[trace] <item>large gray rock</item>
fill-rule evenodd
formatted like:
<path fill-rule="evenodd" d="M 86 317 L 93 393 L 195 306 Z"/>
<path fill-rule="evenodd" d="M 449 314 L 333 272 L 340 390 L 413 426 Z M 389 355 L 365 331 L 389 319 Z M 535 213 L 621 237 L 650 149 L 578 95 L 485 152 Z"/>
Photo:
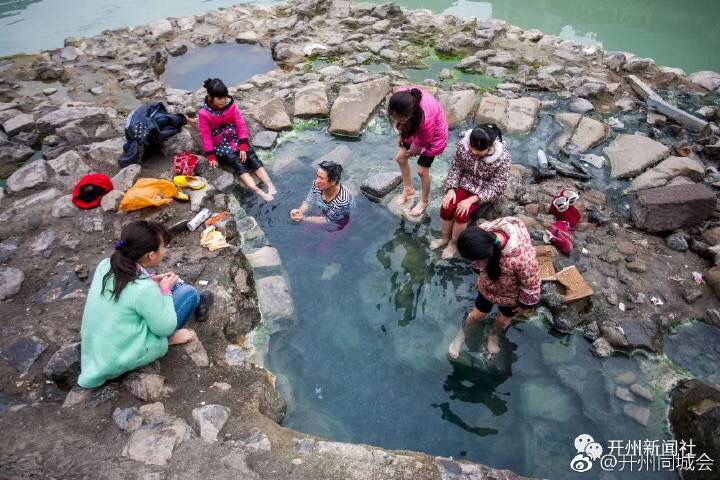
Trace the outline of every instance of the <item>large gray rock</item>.
<path fill-rule="evenodd" d="M 135 397 L 147 402 L 155 402 L 160 400 L 170 393 L 171 389 L 165 385 L 165 378 L 161 375 L 145 373 L 133 373 L 125 379 L 124 384 Z"/>
<path fill-rule="evenodd" d="M 279 134 L 277 132 L 269 130 L 265 130 L 257 133 L 252 137 L 250 142 L 251 146 L 264 149 L 272 149 L 276 142 Z"/>
<path fill-rule="evenodd" d="M 634 179 L 626 192 L 633 192 L 666 185 L 674 178 L 680 176 L 686 177 L 695 182 L 701 182 L 704 177 L 704 166 L 702 162 L 694 158 L 670 156 L 654 167 L 646 171 Z"/>
<path fill-rule="evenodd" d="M 56 130 L 76 122 L 80 127 L 94 129 L 105 124 L 110 124 L 117 116 L 117 112 L 111 108 L 82 105 L 75 106 L 65 105 L 40 117 L 37 121 L 37 126 L 41 133 L 51 133 Z"/>
<path fill-rule="evenodd" d="M 642 172 L 647 168 L 657 163 L 667 157 L 670 153 L 669 148 L 662 144 L 645 136 L 620 134 L 608 147 L 603 148 L 603 153 L 607 156 L 610 162 L 611 170 L 610 176 L 613 178 L 628 178 L 633 177 Z"/>
<path fill-rule="evenodd" d="M 338 97 L 333 104 L 330 114 L 330 122 L 329 133 L 357 137 L 369 120 L 371 115 L 392 89 L 388 80 L 385 77 L 362 83 L 343 86 Z"/>
<path fill-rule="evenodd" d="M 164 466 L 172 456 L 174 449 L 182 442 L 190 437 L 191 429 L 183 419 L 172 417 L 167 417 L 161 424 L 152 424 L 146 425 L 133 432 L 123 452 L 123 456 L 150 465 Z"/>
<path fill-rule="evenodd" d="M 720 390 L 716 387 L 711 386 L 694 379 L 685 379 L 679 381 L 670 392 L 670 400 L 669 421 L 674 438 L 678 441 L 692 439 L 697 453 L 703 453 L 716 462 L 710 471 L 700 471 L 697 467 L 694 471 L 684 470 L 682 476 L 685 480 L 713 480 L 717 478 L 717 460 L 720 456 Z"/>
<path fill-rule="evenodd" d="M 3 128 L 8 135 L 13 136 L 21 132 L 25 131 L 29 131 L 33 130 L 35 124 L 34 117 L 30 114 L 21 114 L 13 117 L 9 119 L 3 123 Z"/>
<path fill-rule="evenodd" d="M 80 355 L 80 342 L 73 342 L 62 346 L 55 352 L 43 369 L 43 374 L 48 378 L 52 380 L 65 380 L 74 374 L 79 373 Z"/>
<path fill-rule="evenodd" d="M 570 104 L 569 108 L 572 112 L 580 114 L 584 114 L 590 111 L 595 110 L 593 104 L 588 100 L 584 98 L 577 98 Z"/>
<path fill-rule="evenodd" d="M 142 167 L 136 164 L 132 164 L 119 171 L 111 180 L 113 185 L 113 189 L 118 191 L 125 192 L 134 184 L 139 177 L 142 171 Z"/>
<path fill-rule="evenodd" d="M 7 180 L 6 188 L 9 193 L 14 193 L 43 186 L 47 184 L 48 178 L 47 165 L 44 160 L 39 159 L 31 162 L 13 173 Z"/>
<path fill-rule="evenodd" d="M 269 323 L 290 320 L 294 317 L 294 305 L 290 294 L 288 285 L 283 276 L 279 275 L 275 275 L 262 278 L 256 281 L 257 294 L 261 313 L 265 321 Z"/>
<path fill-rule="evenodd" d="M 7 143 L 5 144 L 0 144 L 0 176 L 5 177 L 9 176 L 14 171 L 17 169 L 18 165 L 30 158 L 35 153 L 30 147 L 23 145 L 12 143 Z"/>
<path fill-rule="evenodd" d="M 475 116 L 475 121 L 479 123 L 494 123 L 511 133 L 519 134 L 528 132 L 534 125 L 542 104 L 537 98 L 529 97 L 524 97 L 516 99 L 510 99 L 494 96 L 486 96 L 481 98 L 480 104 Z"/>
<path fill-rule="evenodd" d="M 193 137 L 189 129 L 190 128 L 182 128 L 178 133 L 164 142 L 165 150 L 165 155 L 169 157 L 173 157 L 178 154 L 184 152 L 194 152 L 200 150 Z"/>
<path fill-rule="evenodd" d="M 0 301 L 2 301 L 13 297 L 18 293 L 25 278 L 24 273 L 18 269 L 10 267 L 0 268 Z"/>
<path fill-rule="evenodd" d="M 82 158 L 76 151 L 70 150 L 56 158 L 48 161 L 47 163 L 54 172 L 56 177 L 55 178 L 64 188 L 72 188 L 81 177 L 91 172 L 91 170 L 84 162 Z"/>
<path fill-rule="evenodd" d="M 50 188 L 24 198 L 18 200 L 13 204 L 13 208 L 20 210 L 44 203 L 48 203 L 60 196 L 60 192 L 55 188 Z"/>
<path fill-rule="evenodd" d="M 120 204 L 125 194 L 123 191 L 116 190 L 112 190 L 102 197 L 101 202 L 101 207 L 104 212 L 113 212 L 117 211 Z"/>
<path fill-rule="evenodd" d="M 369 176 L 361 185 L 361 192 L 367 196 L 372 201 L 378 202 L 389 193 L 402 183 L 402 177 L 400 172 L 380 172 Z"/>
<path fill-rule="evenodd" d="M 327 86 L 323 83 L 318 82 L 307 85 L 296 92 L 295 96 L 294 115 L 298 117 L 309 117 L 326 116 L 329 111 L 328 105 Z"/>
<path fill-rule="evenodd" d="M 75 216 L 80 213 L 80 209 L 72 203 L 72 195 L 68 194 L 61 197 L 56 200 L 53 204 L 51 211 L 51 215 L 56 218 L 67 218 Z"/>
<path fill-rule="evenodd" d="M 714 192 L 703 184 L 681 184 L 683 185 L 664 186 L 641 191 L 633 202 L 631 208 L 631 214 L 633 221 L 638 228 L 652 232 L 675 230 L 679 228 L 693 226 L 701 223 L 711 216 L 717 206 L 717 200 Z"/>
<path fill-rule="evenodd" d="M 192 413 L 193 419 L 201 437 L 206 442 L 211 443 L 217 441 L 217 437 L 220 432 L 227 421 L 231 412 L 229 408 L 221 405 L 212 404 L 203 406 L 199 408 L 193 409 Z"/>
<path fill-rule="evenodd" d="M 30 369 L 35 361 L 47 348 L 47 344 L 41 339 L 35 336 L 19 338 L 16 342 L 0 351 L 0 358 L 3 358 L 21 373 L 27 373 Z M 2 274 L 0 271 L 0 286 L 2 281 Z"/>
<path fill-rule="evenodd" d="M 166 19 L 162 19 L 160 20 L 154 21 L 147 24 L 147 28 L 149 29 L 150 33 L 154 38 L 159 39 L 165 37 L 172 37 L 173 27 L 170 21 Z"/>
<path fill-rule="evenodd" d="M 58 234 L 53 230 L 46 230 L 40 234 L 30 246 L 31 251 L 35 255 L 40 255 L 46 258 L 52 256 L 54 249 L 58 242 Z"/>
<path fill-rule="evenodd" d="M 588 117 L 580 117 L 575 125 L 569 139 L 562 148 L 562 151 L 570 155 L 583 153 L 602 142 L 607 136 L 610 130 L 608 126 L 604 123 Z M 558 114 L 555 118 L 566 116 L 561 123 L 572 123 L 571 115 L 578 115 L 576 114 Z"/>
<path fill-rule="evenodd" d="M 688 76 L 688 80 L 710 91 L 717 91 L 720 87 L 720 73 L 712 71 L 700 71 L 692 74 Z"/>
<path fill-rule="evenodd" d="M 94 143 L 80 147 L 81 152 L 84 154 L 88 161 L 94 164 L 109 165 L 116 166 L 123 153 L 122 146 L 123 148 L 124 140 L 121 136 L 117 138 L 111 138 L 101 142 Z"/>
<path fill-rule="evenodd" d="M 282 98 L 276 97 L 262 104 L 253 111 L 252 115 L 264 128 L 272 130 L 292 130 L 292 122 L 285 108 L 285 104 Z"/>
<path fill-rule="evenodd" d="M 17 250 L 18 246 L 17 240 L 13 239 L 7 239 L 0 243 L 0 264 L 6 263 L 11 260 Z"/>
<path fill-rule="evenodd" d="M 444 91 L 439 94 L 438 98 L 445 112 L 447 119 L 449 128 L 452 129 L 464 124 L 473 111 L 475 107 L 476 94 L 474 90 L 461 90 L 459 91 Z"/>
<path fill-rule="evenodd" d="M 261 268 L 266 269 L 278 269 L 282 264 L 278 251 L 272 247 L 266 246 L 245 255 L 247 259 L 253 269 L 257 269 Z"/>
<path fill-rule="evenodd" d="M 342 144 L 334 148 L 329 152 L 325 154 L 314 162 L 315 165 L 325 162 L 332 162 L 337 163 L 344 166 L 352 154 L 352 152 L 347 145 Z"/>

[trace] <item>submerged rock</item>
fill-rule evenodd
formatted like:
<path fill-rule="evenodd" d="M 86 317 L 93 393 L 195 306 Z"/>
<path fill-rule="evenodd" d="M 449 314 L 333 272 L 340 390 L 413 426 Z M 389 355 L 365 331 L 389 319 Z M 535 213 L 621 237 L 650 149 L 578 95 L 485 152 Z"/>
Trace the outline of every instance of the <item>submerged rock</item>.
<path fill-rule="evenodd" d="M 378 202 L 402 183 L 402 177 L 400 172 L 380 172 L 369 176 L 361 185 L 361 192 L 367 196 L 371 201 Z"/>
<path fill-rule="evenodd" d="M 670 403 L 669 420 L 673 435 L 678 441 L 692 439 L 696 447 L 695 451 L 698 456 L 703 454 L 716 461 L 720 456 L 720 405 L 720 390 L 694 379 L 684 379 L 677 383 L 670 393 Z M 690 480 L 709 480 L 717 478 L 716 472 L 705 472 L 696 470 L 683 472 L 683 478 Z"/>

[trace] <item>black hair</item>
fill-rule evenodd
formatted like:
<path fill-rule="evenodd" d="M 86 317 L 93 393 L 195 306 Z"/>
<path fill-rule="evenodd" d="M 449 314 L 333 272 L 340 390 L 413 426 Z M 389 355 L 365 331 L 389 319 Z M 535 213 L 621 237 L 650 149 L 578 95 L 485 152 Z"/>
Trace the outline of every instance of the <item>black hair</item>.
<path fill-rule="evenodd" d="M 209 78 L 204 81 L 203 85 L 206 90 L 207 94 L 211 97 L 218 98 L 228 97 L 229 93 L 227 88 L 225 84 L 218 78 Z"/>
<path fill-rule="evenodd" d="M 494 124 L 481 124 L 474 127 L 470 135 L 469 143 L 472 148 L 479 150 L 485 150 L 491 147 L 498 138 L 502 143 L 502 134 L 499 128 Z"/>
<path fill-rule="evenodd" d="M 165 227 L 157 223 L 140 220 L 131 222 L 123 228 L 120 240 L 115 243 L 116 250 L 110 258 L 111 268 L 104 276 L 101 292 L 105 293 L 108 280 L 114 277 L 114 287 L 112 293 L 113 298 L 117 302 L 123 289 L 139 276 L 138 262 L 146 253 L 160 250 L 161 244 L 167 245 L 171 239 L 171 234 Z"/>
<path fill-rule="evenodd" d="M 482 229 L 476 226 L 469 226 L 466 230 L 462 232 L 458 238 L 457 243 L 458 250 L 462 256 L 470 260 L 483 260 L 487 259 L 485 270 L 489 278 L 494 281 L 500 277 L 501 273 L 500 261 L 502 249 L 495 234 Z"/>
<path fill-rule="evenodd" d="M 394 93 L 390 98 L 388 104 L 388 113 L 391 115 L 398 115 L 404 117 L 408 117 L 408 121 L 398 125 L 401 138 L 405 139 L 411 137 L 417 132 L 421 125 L 424 117 L 420 104 L 422 96 L 422 92 L 416 88 L 415 88 Z"/>
<path fill-rule="evenodd" d="M 343 168 L 340 164 L 330 161 L 322 161 L 318 166 L 326 172 L 328 176 L 329 181 L 339 183 L 343 169 Z"/>

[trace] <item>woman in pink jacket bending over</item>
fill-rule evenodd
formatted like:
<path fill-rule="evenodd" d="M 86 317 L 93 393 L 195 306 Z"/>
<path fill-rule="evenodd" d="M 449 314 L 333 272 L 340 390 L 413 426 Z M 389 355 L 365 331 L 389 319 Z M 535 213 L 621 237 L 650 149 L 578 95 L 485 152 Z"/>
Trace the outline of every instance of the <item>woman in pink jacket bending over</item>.
<path fill-rule="evenodd" d="M 198 127 L 204 150 L 210 164 L 213 168 L 217 167 L 219 162 L 229 166 L 240 178 L 245 185 L 266 201 L 272 201 L 277 192 L 261 162 L 248 142 L 248 130 L 243 117 L 233 98 L 229 96 L 227 88 L 219 78 L 205 80 L 204 84 L 207 94 L 205 101 L 198 114 Z M 250 173 L 254 172 L 267 188 L 267 193 L 259 188 Z"/>
<path fill-rule="evenodd" d="M 417 171 L 421 181 L 421 199 L 409 213 L 413 216 L 421 215 L 428 205 L 431 180 L 429 169 L 435 157 L 441 154 L 447 146 L 448 138 L 448 126 L 445 114 L 437 99 L 425 91 L 415 88 L 408 88 L 394 93 L 391 97 L 388 104 L 388 113 L 399 135 L 398 142 L 399 148 L 396 158 L 401 170 L 403 182 L 403 191 L 395 200 L 400 204 L 404 204 L 415 195 L 408 162 L 410 157 L 418 156 Z"/>

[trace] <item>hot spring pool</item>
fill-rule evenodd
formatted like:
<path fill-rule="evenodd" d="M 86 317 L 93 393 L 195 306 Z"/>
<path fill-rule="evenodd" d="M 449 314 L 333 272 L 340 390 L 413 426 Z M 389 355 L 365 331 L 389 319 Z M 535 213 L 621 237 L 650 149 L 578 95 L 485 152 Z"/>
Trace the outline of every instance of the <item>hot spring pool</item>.
<path fill-rule="evenodd" d="M 242 200 L 247 210 L 261 224 L 271 245 L 279 250 L 289 281 L 297 318 L 296 324 L 272 334 L 267 361 L 289 406 L 284 426 L 335 440 L 356 442 L 467 459 L 528 475 L 553 478 L 594 478 L 570 471 L 574 438 L 586 432 L 605 446 L 611 440 L 661 440 L 671 438 L 666 422 L 667 402 L 664 389 L 672 379 L 692 375 L 694 356 L 677 365 L 666 357 L 622 356 L 600 359 L 591 356 L 588 342 L 579 335 L 557 337 L 541 319 L 517 324 L 508 331 L 501 356 L 494 362 L 484 361 L 481 355 L 465 356 L 464 364 L 447 361 L 446 348 L 474 300 L 473 275 L 463 261 L 443 262 L 429 250 L 429 243 L 439 232 L 438 200 L 431 204 L 428 222 L 415 226 L 359 194 L 348 228 L 337 234 L 288 222 L 287 211 L 302 202 L 311 184 L 316 160 L 330 152 L 345 165 L 342 182 L 356 193 L 368 173 L 395 170 L 393 139 L 388 124 L 383 119 L 375 121 L 358 141 L 338 139 L 327 134 L 322 123 L 286 135 L 265 164 L 280 191 L 273 204 L 261 204 L 251 197 Z M 629 388 L 628 379 L 651 390 L 652 400 L 636 397 L 632 405 L 649 408 L 650 420 L 646 428 L 624 414 L 627 403 L 616 396 L 616 388 Z M 541 143 L 548 141 L 553 128 L 544 118 L 530 137 L 508 139 L 515 159 L 524 159 Z M 434 191 L 439 190 L 459 133 L 451 132 L 451 147 L 432 166 Z M 610 478 L 676 478 L 675 473 L 613 473 Z M 686 344 L 682 337 L 706 326 L 692 326 L 678 330 L 678 344 Z M 720 353 L 713 349 L 715 370 Z M 479 334 L 469 346 L 482 344 Z M 711 329 L 717 340 L 720 332 Z"/>

